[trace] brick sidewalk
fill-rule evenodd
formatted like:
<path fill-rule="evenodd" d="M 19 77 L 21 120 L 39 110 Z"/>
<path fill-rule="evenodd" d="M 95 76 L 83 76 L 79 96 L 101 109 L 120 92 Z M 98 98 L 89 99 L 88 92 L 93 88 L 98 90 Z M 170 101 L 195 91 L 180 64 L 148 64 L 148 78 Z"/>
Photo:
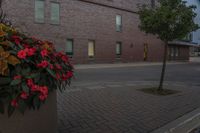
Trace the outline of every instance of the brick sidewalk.
<path fill-rule="evenodd" d="M 80 87 L 72 87 L 72 91 L 67 91 L 63 94 L 59 94 L 58 99 L 58 115 L 59 119 L 58 123 L 59 133 L 147 133 L 166 124 L 187 113 L 199 107 L 200 107 L 200 102 L 199 97 L 200 91 L 199 86 L 186 87 L 182 84 L 176 84 L 174 85 L 169 83 L 168 88 L 174 88 L 183 92 L 178 94 L 163 97 L 146 94 L 136 90 L 136 89 L 145 87 L 137 83 L 137 87 L 133 84 L 124 84 L 123 86 L 115 84 L 113 85 L 108 85 L 93 87 L 86 86 Z"/>

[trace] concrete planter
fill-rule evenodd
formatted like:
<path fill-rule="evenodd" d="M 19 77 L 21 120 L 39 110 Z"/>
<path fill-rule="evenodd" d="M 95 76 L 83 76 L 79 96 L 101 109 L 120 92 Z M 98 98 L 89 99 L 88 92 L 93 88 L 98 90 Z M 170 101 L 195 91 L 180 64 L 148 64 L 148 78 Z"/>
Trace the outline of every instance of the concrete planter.
<path fill-rule="evenodd" d="M 57 123 L 57 112 L 56 91 L 55 91 L 51 93 L 50 94 L 46 102 L 43 106 L 41 106 L 40 110 L 32 111 L 27 110 L 24 115 L 23 115 L 16 111 L 11 118 L 8 118 L 7 114 L 3 115 L 0 114 L 0 133 L 56 133 Z"/>

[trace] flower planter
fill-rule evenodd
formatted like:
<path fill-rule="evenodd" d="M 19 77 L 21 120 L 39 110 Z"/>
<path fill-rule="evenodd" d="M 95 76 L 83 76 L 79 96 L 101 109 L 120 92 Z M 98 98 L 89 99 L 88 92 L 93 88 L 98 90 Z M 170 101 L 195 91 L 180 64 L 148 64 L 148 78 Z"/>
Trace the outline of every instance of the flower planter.
<path fill-rule="evenodd" d="M 29 37 L 21 33 L 14 28 L 10 26 L 0 23 L 0 133 L 55 133 L 56 131 L 57 118 L 56 89 L 62 91 L 66 89 L 66 87 L 70 85 L 73 74 L 73 67 L 70 62 L 68 56 L 64 52 L 60 51 L 61 52 L 56 51 L 55 47 L 52 43 L 48 41 L 44 41 L 37 39 L 33 37 Z M 26 113 L 23 116 L 22 113 Z M 30 110 L 26 109 L 29 108 Z M 39 110 L 32 110 L 37 109 Z"/>
<path fill-rule="evenodd" d="M 0 133 L 56 133 L 57 119 L 57 112 L 56 91 L 55 91 L 50 94 L 49 94 L 48 98 L 43 106 L 38 110 L 32 111 L 34 110 L 26 110 L 25 114 L 23 116 L 20 112 L 16 111 L 15 112 L 9 119 L 7 115 L 7 114 L 2 115 L 1 113 L 0 116 Z"/>

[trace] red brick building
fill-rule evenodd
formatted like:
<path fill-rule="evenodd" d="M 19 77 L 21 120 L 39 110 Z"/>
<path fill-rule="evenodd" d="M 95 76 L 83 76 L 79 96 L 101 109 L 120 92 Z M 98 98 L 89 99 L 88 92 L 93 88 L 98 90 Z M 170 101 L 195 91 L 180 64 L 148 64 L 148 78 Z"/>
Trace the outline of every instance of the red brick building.
<path fill-rule="evenodd" d="M 3 0 L 2 6 L 8 17 L 12 22 L 14 26 L 26 33 L 43 39 L 47 39 L 55 43 L 58 50 L 62 50 L 70 55 L 75 63 L 95 63 L 118 62 L 154 61 L 161 61 L 162 59 L 164 46 L 162 41 L 151 35 L 147 35 L 139 30 L 138 26 L 139 22 L 139 17 L 137 13 L 137 4 L 145 3 L 154 6 L 154 0 L 19 0 Z M 181 57 L 176 59 L 188 59 L 187 52 L 188 47 L 174 45 L 175 56 Z M 172 54 L 168 53 L 170 57 Z"/>

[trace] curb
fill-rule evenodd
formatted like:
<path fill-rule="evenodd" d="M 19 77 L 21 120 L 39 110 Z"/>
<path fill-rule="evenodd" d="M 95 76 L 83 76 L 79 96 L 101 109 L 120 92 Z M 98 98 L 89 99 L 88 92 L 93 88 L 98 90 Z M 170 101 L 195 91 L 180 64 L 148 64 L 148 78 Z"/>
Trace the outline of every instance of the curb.
<path fill-rule="evenodd" d="M 91 64 L 87 65 L 89 64 L 79 65 L 75 65 L 75 69 L 77 70 L 88 69 L 95 69 L 110 68 L 116 68 L 127 67 L 131 67 L 146 66 L 158 66 L 163 64 L 159 62 L 155 63 L 152 63 L 150 62 L 148 63 L 126 63 L 110 64 Z M 168 62 L 167 65 L 171 65 L 182 64 L 188 64 L 188 62 Z"/>
<path fill-rule="evenodd" d="M 160 128 L 155 130 L 152 132 L 150 133 L 189 133 L 194 129 L 200 126 L 200 108 L 199 108 L 195 110 L 175 120 Z"/>

